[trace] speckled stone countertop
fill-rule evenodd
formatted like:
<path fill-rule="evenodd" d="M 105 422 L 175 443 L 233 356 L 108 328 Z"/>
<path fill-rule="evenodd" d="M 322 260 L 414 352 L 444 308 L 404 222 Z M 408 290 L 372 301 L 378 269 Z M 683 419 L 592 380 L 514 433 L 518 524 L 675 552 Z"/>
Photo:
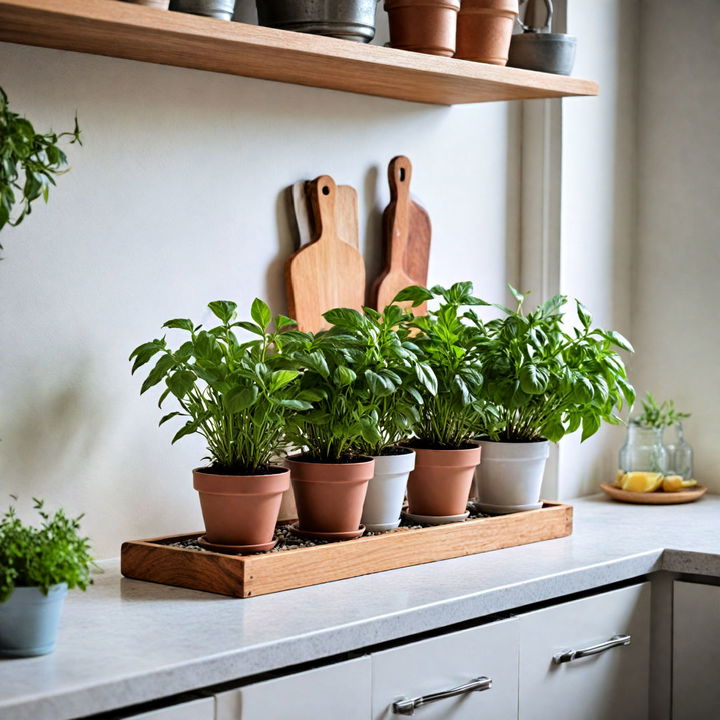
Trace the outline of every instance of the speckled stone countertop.
<path fill-rule="evenodd" d="M 0 719 L 5 720 L 63 720 L 115 709 L 325 657 L 613 583 L 660 570 L 720 577 L 720 496 L 707 496 L 695 504 L 671 506 L 633 506 L 595 496 L 572 501 L 575 508 L 574 534 L 570 537 L 361 577 L 249 599 L 235 599 L 121 578 L 116 560 L 103 563 L 105 571 L 87 593 L 71 592 L 66 603 L 56 652 L 46 657 L 0 661 Z"/>

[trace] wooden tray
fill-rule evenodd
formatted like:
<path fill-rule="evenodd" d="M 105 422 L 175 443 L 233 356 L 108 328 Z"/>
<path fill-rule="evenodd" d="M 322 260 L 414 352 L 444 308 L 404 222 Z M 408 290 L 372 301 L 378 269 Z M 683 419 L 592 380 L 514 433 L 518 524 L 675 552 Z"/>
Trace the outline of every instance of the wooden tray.
<path fill-rule="evenodd" d="M 383 571 L 568 536 L 572 533 L 572 507 L 566 504 L 545 502 L 541 509 L 508 515 L 479 518 L 449 525 L 407 529 L 341 542 L 246 556 L 232 556 L 209 551 L 174 547 L 171 543 L 196 538 L 203 533 L 195 533 L 122 543 L 121 570 L 126 577 L 245 598 Z"/>
<path fill-rule="evenodd" d="M 599 486 L 607 495 L 613 499 L 624 502 L 639 504 L 650 504 L 654 505 L 663 504 L 676 504 L 692 502 L 703 496 L 707 492 L 707 487 L 699 485 L 690 489 L 671 492 L 666 492 L 660 491 L 644 493 L 623 490 L 608 483 L 603 483 Z"/>

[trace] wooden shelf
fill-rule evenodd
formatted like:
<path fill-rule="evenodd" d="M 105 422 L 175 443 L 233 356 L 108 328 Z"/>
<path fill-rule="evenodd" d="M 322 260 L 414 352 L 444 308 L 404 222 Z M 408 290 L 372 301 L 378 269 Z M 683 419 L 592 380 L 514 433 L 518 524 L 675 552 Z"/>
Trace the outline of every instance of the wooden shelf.
<path fill-rule="evenodd" d="M 318 36 L 296 33 L 154 9 L 114 0 L 0 0 L 0 41 L 60 49 L 271 80 L 418 102 L 448 105 L 453 104 L 598 94 L 598 84 L 587 80 L 432 56 Z"/>

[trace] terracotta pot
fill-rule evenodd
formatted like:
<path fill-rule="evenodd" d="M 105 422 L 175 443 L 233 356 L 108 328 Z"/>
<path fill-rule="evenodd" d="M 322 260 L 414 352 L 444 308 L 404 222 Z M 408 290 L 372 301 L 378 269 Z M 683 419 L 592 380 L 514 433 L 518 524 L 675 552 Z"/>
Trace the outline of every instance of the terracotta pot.
<path fill-rule="evenodd" d="M 370 458 L 363 458 L 351 463 L 321 463 L 304 460 L 298 455 L 286 461 L 290 469 L 293 490 L 298 511 L 299 529 L 313 532 L 342 533 L 356 530 L 360 527 L 362 511 L 368 484 L 374 473 L 374 460 Z"/>
<path fill-rule="evenodd" d="M 460 0 L 385 0 L 384 7 L 389 16 L 390 40 L 390 47 L 424 53 L 452 57 L 455 51 L 457 20 L 457 15 L 460 8 Z"/>
<path fill-rule="evenodd" d="M 271 472 L 263 475 L 224 475 L 207 472 L 207 468 L 193 469 L 193 486 L 199 492 L 201 508 L 206 530 L 206 541 L 219 545 L 252 546 L 272 542 L 283 492 L 289 488 L 290 472 L 286 468 L 271 466 Z"/>
<path fill-rule="evenodd" d="M 409 510 L 412 515 L 435 516 L 450 516 L 463 514 L 466 510 L 475 469 L 480 462 L 481 448 L 474 443 L 472 447 L 455 450 L 439 450 L 414 447 L 416 454 L 415 469 L 410 473 L 407 490 Z"/>
<path fill-rule="evenodd" d="M 514 22 L 518 14 L 518 0 L 462 0 L 461 9 L 458 17 L 456 57 L 463 59 L 504 66 L 507 62 Z"/>

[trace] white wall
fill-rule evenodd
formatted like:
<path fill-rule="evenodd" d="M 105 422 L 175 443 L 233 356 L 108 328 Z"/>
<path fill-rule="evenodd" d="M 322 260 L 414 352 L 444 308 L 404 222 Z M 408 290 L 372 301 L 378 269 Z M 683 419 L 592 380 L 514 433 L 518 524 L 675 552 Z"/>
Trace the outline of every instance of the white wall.
<path fill-rule="evenodd" d="M 574 298 L 580 298 L 591 311 L 597 324 L 630 335 L 630 273 L 634 227 L 636 99 L 635 63 L 638 23 L 636 0 L 607 0 L 591 3 L 582 0 L 556 1 L 553 30 L 577 37 L 577 54 L 573 75 L 597 80 L 601 89 L 598 97 L 527 104 L 523 113 L 523 188 L 520 274 L 524 288 L 535 288 L 538 301 L 560 292 L 569 297 L 568 311 L 574 316 Z M 605 426 L 598 434 L 581 445 L 579 432 L 565 439 L 552 451 L 543 486 L 544 497 L 570 498 L 597 491 L 598 484 L 612 476 L 623 432 Z"/>
<path fill-rule="evenodd" d="M 715 0 L 693 0 L 683 3 L 666 0 L 641 0 L 643 28 L 639 50 L 640 75 L 638 152 L 639 156 L 637 257 L 632 281 L 633 333 L 637 351 L 632 372 L 641 391 L 651 390 L 660 399 L 674 398 L 678 406 L 694 413 L 686 423 L 688 439 L 696 451 L 696 478 L 720 492 L 720 416 L 717 409 L 720 398 L 720 324 L 716 318 L 720 297 L 720 87 L 720 4 Z"/>
<path fill-rule="evenodd" d="M 221 298 L 235 299 L 245 308 L 257 294 L 268 299 L 276 311 L 284 311 L 283 263 L 294 247 L 286 188 L 296 181 L 326 173 L 359 189 L 362 233 L 370 277 L 379 267 L 379 214 L 387 201 L 386 164 L 393 155 L 405 153 L 414 161 L 414 190 L 428 209 L 434 225 L 431 283 L 473 279 L 481 296 L 503 299 L 505 281 L 514 279 L 517 251 L 519 106 L 496 104 L 442 108 L 71 53 L 0 43 L 1 81 L 15 110 L 28 115 L 40 128 L 69 128 L 76 109 L 83 129 L 84 147 L 69 149 L 72 171 L 60 179 L 47 207 L 37 207 L 21 227 L 3 233 L 4 258 L 0 264 L 0 439 L 0 507 L 10 491 L 21 495 L 23 509 L 36 494 L 75 513 L 87 512 L 85 524 L 99 557 L 117 556 L 121 540 L 194 530 L 202 526 L 189 471 L 203 461 L 203 442 L 193 437 L 171 447 L 172 427 L 156 428 L 159 413 L 152 396 L 138 398 L 140 378 L 130 376 L 127 355 L 136 345 L 157 335 L 163 322 L 172 317 L 207 318 L 206 302 Z"/>

